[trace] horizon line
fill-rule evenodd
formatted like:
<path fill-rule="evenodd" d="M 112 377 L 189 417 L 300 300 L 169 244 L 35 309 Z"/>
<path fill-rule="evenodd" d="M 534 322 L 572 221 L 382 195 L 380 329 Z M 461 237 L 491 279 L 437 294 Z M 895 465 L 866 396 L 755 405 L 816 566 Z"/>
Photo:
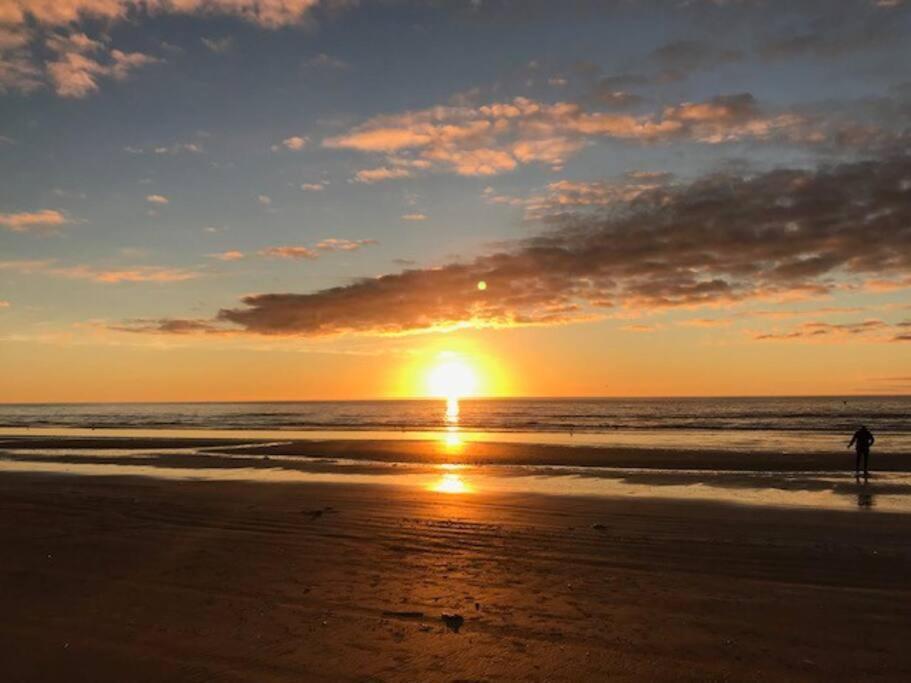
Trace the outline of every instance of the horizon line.
<path fill-rule="evenodd" d="M 759 399 L 892 398 L 911 398 L 911 391 L 903 393 L 834 394 L 744 394 L 716 395 L 705 394 L 657 395 L 583 395 L 549 396 L 544 395 L 528 396 L 476 396 L 460 397 L 458 401 L 501 401 L 518 400 L 541 401 L 622 400 Z M 248 399 L 226 400 L 133 400 L 37 401 L 0 401 L 0 406 L 104 405 L 157 405 L 250 404 L 336 403 L 429 401 L 446 401 L 446 397 L 410 397 L 357 398 L 343 399 Z"/>

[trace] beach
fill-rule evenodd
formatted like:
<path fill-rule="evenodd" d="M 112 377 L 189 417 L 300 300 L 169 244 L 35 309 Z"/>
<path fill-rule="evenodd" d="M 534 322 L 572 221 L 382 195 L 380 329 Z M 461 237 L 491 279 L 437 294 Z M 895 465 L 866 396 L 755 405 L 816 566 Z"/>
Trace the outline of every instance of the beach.
<path fill-rule="evenodd" d="M 30 444 L 45 455 L 26 457 L 6 439 L 4 463 L 20 469 L 0 471 L 0 591 L 5 617 L 0 624 L 0 655 L 6 680 L 445 681 L 546 680 L 906 680 L 911 676 L 908 542 L 911 516 L 867 500 L 863 489 L 829 492 L 845 505 L 743 504 L 707 493 L 696 498 L 659 494 L 668 470 L 654 471 L 635 495 L 542 494 L 486 484 L 519 476 L 482 474 L 526 452 L 541 466 L 561 460 L 559 454 L 530 448 L 486 446 L 465 487 L 445 485 L 461 479 L 460 469 L 416 470 L 414 480 L 378 474 L 386 484 L 343 473 L 326 480 L 256 479 L 253 460 L 267 473 L 285 469 L 279 451 L 295 450 L 301 477 L 323 476 L 337 457 L 374 469 L 382 452 L 405 464 L 422 446 L 387 443 L 358 449 L 349 444 L 249 445 L 233 468 L 255 473 L 230 481 L 226 463 L 213 455 L 172 454 L 149 466 L 170 472 L 177 459 L 188 458 L 183 475 L 120 475 L 114 450 L 138 444 L 100 439 L 75 448 L 72 440 Z M 678 474 L 704 478 L 690 453 L 676 459 Z M 888 474 L 871 479 L 869 492 L 887 486 Z M 145 443 L 147 450 L 189 444 Z M 222 449 L 226 444 L 196 443 L 193 447 Z M 198 467 L 208 456 L 218 467 Z"/>

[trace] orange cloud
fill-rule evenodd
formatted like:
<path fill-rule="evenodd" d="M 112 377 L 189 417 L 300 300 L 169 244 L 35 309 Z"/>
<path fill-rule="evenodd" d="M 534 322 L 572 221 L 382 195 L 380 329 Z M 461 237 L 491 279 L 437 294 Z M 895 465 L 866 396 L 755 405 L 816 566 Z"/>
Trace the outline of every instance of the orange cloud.
<path fill-rule="evenodd" d="M 33 212 L 25 212 L 10 214 L 0 214 L 0 225 L 14 232 L 28 232 L 41 229 L 45 229 L 60 226 L 69 222 L 65 216 L 60 211 L 48 209 L 45 209 Z"/>
<path fill-rule="evenodd" d="M 138 52 L 128 53 L 115 49 L 108 51 L 104 43 L 92 39 L 83 33 L 73 33 L 67 36 L 53 35 L 46 41 L 47 48 L 56 54 L 56 58 L 47 63 L 47 72 L 57 94 L 63 97 L 81 98 L 98 90 L 100 78 L 108 77 L 117 80 L 124 80 L 133 69 L 160 61 L 155 57 Z"/>
<path fill-rule="evenodd" d="M 762 113 L 751 93 L 717 97 L 702 103 L 686 103 L 652 114 L 637 115 L 585 111 L 578 103 L 562 102 L 548 104 L 521 97 L 509 101 L 479 106 L 436 106 L 427 109 L 374 117 L 343 134 L 325 139 L 323 147 L 386 155 L 385 165 L 357 172 L 354 180 L 367 183 L 409 177 L 422 170 L 434 170 L 468 176 L 486 176 L 511 171 L 521 165 L 537 163 L 559 168 L 572 156 L 596 138 L 611 138 L 645 142 L 684 139 L 715 143 L 746 139 L 762 140 L 782 138 L 808 140 L 808 120 L 792 114 L 769 116 Z"/>
<path fill-rule="evenodd" d="M 378 167 L 379 168 L 367 169 L 358 171 L 354 176 L 354 180 L 361 183 L 370 184 L 387 180 L 406 178 L 412 176 L 412 172 L 404 168 L 400 168 Z"/>
<path fill-rule="evenodd" d="M 259 254 L 268 257 L 287 259 L 303 259 L 314 260 L 320 257 L 320 252 L 347 252 L 354 251 L 366 246 L 378 244 L 375 240 L 369 239 L 354 240 L 334 238 L 325 238 L 312 247 L 297 245 L 291 245 L 272 247 L 261 250 Z"/>
<path fill-rule="evenodd" d="M 304 136 L 292 136 L 282 140 L 281 145 L 274 145 L 271 147 L 272 151 L 278 151 L 283 147 L 288 150 L 295 151 L 303 150 L 309 141 L 309 138 Z"/>
<path fill-rule="evenodd" d="M 322 240 L 316 244 L 315 248 L 319 250 L 328 251 L 353 251 L 369 245 L 376 245 L 378 241 L 371 239 L 352 240 L 333 238 L 328 238 Z"/>
<path fill-rule="evenodd" d="M 268 257 L 287 259 L 305 259 L 314 260 L 318 258 L 319 254 L 313 249 L 303 246 L 295 246 L 287 245 L 285 246 L 272 247 L 261 250 L 258 254 Z"/>
<path fill-rule="evenodd" d="M 112 284 L 128 282 L 142 282 L 163 283 L 180 282 L 201 277 L 202 273 L 196 271 L 156 266 L 138 266 L 127 268 L 101 268 L 85 265 L 74 265 L 70 266 L 58 265 L 55 260 L 0 261 L 0 269 L 26 274 L 44 274 L 56 277 L 84 280 L 100 283 Z"/>
<path fill-rule="evenodd" d="M 243 252 L 235 250 L 229 250 L 227 251 L 210 254 L 208 256 L 215 259 L 228 262 L 241 260 L 246 256 Z"/>

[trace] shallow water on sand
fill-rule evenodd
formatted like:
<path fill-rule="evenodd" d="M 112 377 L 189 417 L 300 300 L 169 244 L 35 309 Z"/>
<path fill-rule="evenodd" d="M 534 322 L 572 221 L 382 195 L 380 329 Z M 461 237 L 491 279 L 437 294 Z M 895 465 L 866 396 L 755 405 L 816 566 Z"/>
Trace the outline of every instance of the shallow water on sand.
<path fill-rule="evenodd" d="M 709 501 L 752 506 L 794 507 L 911 513 L 911 473 L 881 473 L 865 481 L 843 472 L 760 472 L 592 467 L 391 463 L 333 458 L 233 455 L 229 452 L 208 453 L 196 448 L 153 449 L 15 448 L 0 452 L 0 473 L 24 472 L 79 476 L 132 476 L 201 481 L 242 481 L 272 483 L 312 483 L 399 486 L 441 495 L 530 494 Z M 184 467 L 174 456 L 193 456 Z M 208 462 L 199 467 L 199 455 Z"/>

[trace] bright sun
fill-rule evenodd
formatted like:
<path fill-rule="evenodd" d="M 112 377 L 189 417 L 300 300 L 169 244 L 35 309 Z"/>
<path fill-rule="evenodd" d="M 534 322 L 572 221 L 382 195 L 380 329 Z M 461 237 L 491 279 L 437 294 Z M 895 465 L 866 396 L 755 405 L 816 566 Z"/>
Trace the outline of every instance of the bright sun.
<path fill-rule="evenodd" d="M 479 382 L 475 370 L 463 360 L 450 354 L 442 354 L 443 359 L 429 371 L 427 378 L 427 384 L 430 395 L 448 399 L 456 399 L 473 395 L 477 391 Z"/>

